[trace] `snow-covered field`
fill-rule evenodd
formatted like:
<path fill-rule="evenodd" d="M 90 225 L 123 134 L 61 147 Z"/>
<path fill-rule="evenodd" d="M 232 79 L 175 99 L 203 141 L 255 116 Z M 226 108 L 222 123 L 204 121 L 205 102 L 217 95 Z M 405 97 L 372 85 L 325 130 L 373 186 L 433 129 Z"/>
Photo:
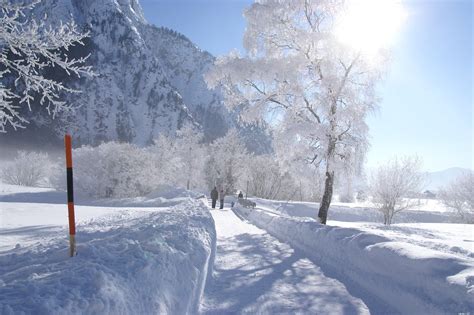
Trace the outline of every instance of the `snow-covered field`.
<path fill-rule="evenodd" d="M 351 204 L 335 203 L 330 207 L 328 225 L 353 228 L 383 236 L 393 240 L 406 242 L 463 257 L 474 258 L 474 226 L 469 224 L 452 224 L 453 216 L 436 200 L 429 200 L 429 204 L 433 205 L 434 210 L 429 212 L 425 205 L 423 210 L 416 209 L 402 212 L 395 217 L 394 221 L 399 223 L 386 226 L 381 223 L 383 219 L 379 211 L 369 207 L 368 203 L 355 203 Z M 260 209 L 273 213 L 291 217 L 312 218 L 317 217 L 318 209 L 318 203 L 302 202 L 285 202 L 253 198 Z"/>
<path fill-rule="evenodd" d="M 328 226 L 323 226 L 307 216 L 316 217 L 317 205 L 309 203 L 284 203 L 272 201 L 257 200 L 257 207 L 254 211 L 239 206 L 234 209 L 250 222 L 267 231 L 279 239 L 300 250 L 313 260 L 328 274 L 345 284 L 348 288 L 350 293 L 362 299 L 373 313 L 398 312 L 407 314 L 472 312 L 474 308 L 474 280 L 473 229 L 471 225 L 439 223 L 397 224 L 387 227 L 377 223 L 354 220 L 353 214 L 337 205 L 329 210 L 346 221 L 329 220 Z"/>
<path fill-rule="evenodd" d="M 75 313 L 94 314 L 180 314 L 197 312 L 209 269 L 212 268 L 215 251 L 215 230 L 213 220 L 203 202 L 175 191 L 170 193 L 133 200 L 134 207 L 98 206 L 76 206 L 78 255 L 72 259 L 68 257 L 67 211 L 65 204 L 59 204 L 60 195 L 65 200 L 65 194 L 48 189 L 24 188 L 15 186 L 1 185 L 0 194 L 0 314 L 71 314 Z M 116 199 L 117 204 L 124 202 Z"/>

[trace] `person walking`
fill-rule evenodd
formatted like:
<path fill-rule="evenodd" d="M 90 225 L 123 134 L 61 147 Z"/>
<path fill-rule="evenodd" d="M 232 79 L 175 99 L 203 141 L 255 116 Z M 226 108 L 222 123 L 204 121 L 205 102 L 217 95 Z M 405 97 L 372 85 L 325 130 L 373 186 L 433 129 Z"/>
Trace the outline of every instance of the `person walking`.
<path fill-rule="evenodd" d="M 243 197 L 243 193 L 241 190 L 238 195 L 238 199 L 242 199 Z"/>
<path fill-rule="evenodd" d="M 225 193 L 223 189 L 221 189 L 219 193 L 220 207 L 220 209 L 223 209 L 224 205 L 224 203 Z"/>
<path fill-rule="evenodd" d="M 214 187 L 211 192 L 212 209 L 215 209 L 216 205 L 216 202 L 218 198 L 218 192 L 216 187 Z"/>

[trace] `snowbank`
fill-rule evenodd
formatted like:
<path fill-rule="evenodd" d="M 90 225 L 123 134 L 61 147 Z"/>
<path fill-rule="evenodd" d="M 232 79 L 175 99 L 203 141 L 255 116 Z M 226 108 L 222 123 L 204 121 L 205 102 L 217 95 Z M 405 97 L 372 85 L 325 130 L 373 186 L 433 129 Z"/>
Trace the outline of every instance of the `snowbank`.
<path fill-rule="evenodd" d="M 443 253 L 404 242 L 394 242 L 387 238 L 355 229 L 321 225 L 312 219 L 294 218 L 260 209 L 250 210 L 238 206 L 233 209 L 240 215 L 281 240 L 302 251 L 322 267 L 326 273 L 344 283 L 353 295 L 361 298 L 374 313 L 384 313 L 427 314 L 469 312 L 474 312 L 474 260 Z"/>
<path fill-rule="evenodd" d="M 42 242 L 34 246 L 23 247 L 18 246 L 14 249 L 0 253 L 0 314 L 72 314 L 76 313 L 93 314 L 174 314 L 197 313 L 206 280 L 213 263 L 216 238 L 214 223 L 206 206 L 199 200 L 187 198 L 174 206 L 157 210 L 126 210 L 114 211 L 80 224 L 77 229 L 78 255 L 73 258 L 68 258 L 68 246 L 65 236 L 65 230 L 52 231 L 61 241 Z"/>
<path fill-rule="evenodd" d="M 143 197 L 115 198 L 92 198 L 88 196 L 75 193 L 75 205 L 109 207 L 169 207 L 177 204 L 189 198 L 198 199 L 204 197 L 204 194 L 180 188 L 164 186 L 155 191 Z M 67 196 L 65 191 L 60 191 L 50 188 L 44 188 L 24 187 L 12 185 L 8 185 L 0 183 L 0 202 L 32 203 L 65 204 Z"/>
<path fill-rule="evenodd" d="M 381 212 L 371 206 L 370 203 L 353 204 L 332 203 L 328 213 L 328 220 L 351 222 L 383 222 L 383 217 Z M 316 218 L 320 204 L 311 202 L 291 202 L 267 200 L 258 198 L 252 198 L 260 208 L 294 217 L 305 217 Z M 452 222 L 454 218 L 451 212 L 446 211 L 442 212 L 439 207 L 434 207 L 432 211 L 427 209 L 417 210 L 413 209 L 398 213 L 394 218 L 394 223 L 412 223 L 416 222 L 433 223 L 448 223 Z"/>

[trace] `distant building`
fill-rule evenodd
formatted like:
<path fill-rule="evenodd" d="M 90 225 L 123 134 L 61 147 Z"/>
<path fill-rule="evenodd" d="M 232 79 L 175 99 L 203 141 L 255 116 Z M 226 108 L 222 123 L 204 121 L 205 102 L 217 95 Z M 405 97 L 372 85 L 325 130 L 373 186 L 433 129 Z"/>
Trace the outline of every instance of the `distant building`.
<path fill-rule="evenodd" d="M 433 192 L 429 190 L 425 190 L 427 191 L 424 191 L 422 195 L 423 195 L 424 198 L 430 199 L 434 199 L 436 198 L 436 194 Z"/>

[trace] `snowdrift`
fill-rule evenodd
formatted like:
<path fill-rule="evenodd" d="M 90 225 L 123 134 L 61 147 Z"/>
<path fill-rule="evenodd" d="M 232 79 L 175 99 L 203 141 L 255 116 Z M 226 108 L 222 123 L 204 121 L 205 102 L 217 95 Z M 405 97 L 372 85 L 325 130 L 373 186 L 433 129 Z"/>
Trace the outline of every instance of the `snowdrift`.
<path fill-rule="evenodd" d="M 331 204 L 328 220 L 333 221 L 358 222 L 383 222 L 383 218 L 382 213 L 369 204 L 337 204 Z M 319 203 L 309 202 L 290 202 L 269 200 L 258 198 L 250 198 L 258 204 L 260 208 L 271 211 L 294 217 L 308 217 L 313 218 L 317 214 L 319 207 Z M 454 218 L 451 212 L 440 212 L 439 205 L 432 201 L 425 207 L 433 206 L 436 211 L 422 210 L 415 210 L 411 209 L 397 214 L 394 218 L 394 223 L 412 223 L 416 222 L 431 223 L 447 223 L 452 222 Z"/>
<path fill-rule="evenodd" d="M 392 241 L 387 238 L 362 231 L 358 229 L 324 226 L 312 219 L 295 218 L 260 209 L 250 210 L 237 205 L 233 210 L 246 219 L 283 241 L 302 251 L 319 265 L 328 275 L 337 279 L 346 285 L 350 293 L 362 299 L 374 313 L 434 314 L 443 313 L 474 312 L 474 261 L 434 251 L 430 249 L 406 243 Z"/>
<path fill-rule="evenodd" d="M 196 313 L 208 274 L 212 267 L 215 253 L 216 234 L 213 220 L 207 208 L 202 201 L 188 198 L 172 207 L 149 210 L 121 210 L 91 220 L 78 226 L 78 255 L 73 258 L 68 258 L 68 246 L 63 233 L 61 241 L 26 247 L 19 247 L 0 254 L 0 314 L 73 314 L 77 313 L 92 314 L 177 314 Z"/>
<path fill-rule="evenodd" d="M 190 198 L 195 199 L 199 199 L 205 196 L 204 194 L 179 188 L 168 186 L 161 186 L 158 190 L 154 191 L 147 195 L 142 197 L 116 198 L 92 198 L 88 196 L 75 193 L 75 205 L 109 207 L 165 207 L 173 206 Z M 64 204 L 66 199 L 66 192 L 57 190 L 50 188 L 44 188 L 24 187 L 0 183 L 0 202 L 33 203 Z"/>

